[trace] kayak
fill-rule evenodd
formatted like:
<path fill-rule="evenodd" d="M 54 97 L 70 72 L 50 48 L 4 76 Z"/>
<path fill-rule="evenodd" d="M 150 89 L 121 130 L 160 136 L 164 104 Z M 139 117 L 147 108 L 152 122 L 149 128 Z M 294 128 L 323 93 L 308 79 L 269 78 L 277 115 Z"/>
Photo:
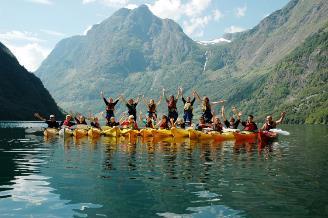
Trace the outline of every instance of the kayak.
<path fill-rule="evenodd" d="M 233 139 L 230 137 L 234 135 L 231 133 L 221 133 L 216 131 L 212 131 L 207 134 L 210 134 L 213 138 L 213 140 L 218 141 L 228 140 Z"/>
<path fill-rule="evenodd" d="M 73 135 L 77 138 L 81 138 L 87 136 L 88 134 L 88 130 L 86 129 L 80 129 L 78 128 L 73 131 Z"/>
<path fill-rule="evenodd" d="M 88 132 L 88 136 L 94 138 L 100 137 L 101 133 L 101 130 L 97 128 L 90 128 Z"/>
<path fill-rule="evenodd" d="M 51 137 L 59 134 L 59 130 L 54 128 L 46 128 L 44 131 L 44 136 L 49 137 Z"/>
<path fill-rule="evenodd" d="M 189 131 L 185 129 L 181 129 L 173 127 L 172 129 L 171 127 L 171 132 L 173 136 L 173 137 L 178 138 L 190 137 L 189 136 Z"/>
<path fill-rule="evenodd" d="M 189 131 L 189 138 L 192 140 L 210 140 L 214 139 L 212 135 L 210 134 L 204 133 L 200 131 L 192 129 L 187 130 Z"/>
<path fill-rule="evenodd" d="M 140 134 L 143 138 L 152 137 L 153 137 L 153 132 L 151 132 L 155 129 L 148 128 L 144 128 L 146 129 L 142 129 L 140 130 Z"/>
<path fill-rule="evenodd" d="M 259 143 L 267 143 L 272 141 L 278 137 L 278 133 L 274 132 L 266 131 L 259 131 L 258 134 L 258 139 Z"/>
<path fill-rule="evenodd" d="M 121 130 L 117 127 L 112 127 L 114 128 L 109 127 L 108 128 L 104 128 L 106 129 L 102 131 L 102 135 L 103 134 L 106 136 L 114 137 L 118 137 L 121 133 Z"/>
<path fill-rule="evenodd" d="M 172 133 L 171 130 L 161 129 L 155 130 L 157 129 L 153 129 L 152 132 L 154 137 L 160 138 L 171 137 L 172 137 Z"/>
<path fill-rule="evenodd" d="M 73 131 L 72 130 L 67 128 L 64 128 L 59 131 L 59 135 L 66 137 L 69 137 L 73 135 Z"/>
<path fill-rule="evenodd" d="M 122 129 L 120 132 L 122 136 L 126 137 L 135 138 L 139 135 L 139 131 L 138 130 L 126 129 Z"/>
<path fill-rule="evenodd" d="M 246 140 L 254 140 L 256 139 L 258 134 L 256 132 L 246 131 L 243 131 L 239 132 L 233 132 L 234 136 L 237 141 Z"/>

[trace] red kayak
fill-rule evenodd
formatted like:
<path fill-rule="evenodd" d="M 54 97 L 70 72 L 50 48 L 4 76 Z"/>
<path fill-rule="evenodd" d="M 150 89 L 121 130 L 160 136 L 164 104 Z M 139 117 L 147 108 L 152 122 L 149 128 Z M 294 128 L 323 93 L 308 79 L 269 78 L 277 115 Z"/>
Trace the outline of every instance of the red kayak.
<path fill-rule="evenodd" d="M 263 144 L 267 144 L 267 143 L 271 142 L 278 137 L 278 134 L 274 132 L 266 131 L 259 131 L 258 134 L 258 139 L 259 143 Z"/>

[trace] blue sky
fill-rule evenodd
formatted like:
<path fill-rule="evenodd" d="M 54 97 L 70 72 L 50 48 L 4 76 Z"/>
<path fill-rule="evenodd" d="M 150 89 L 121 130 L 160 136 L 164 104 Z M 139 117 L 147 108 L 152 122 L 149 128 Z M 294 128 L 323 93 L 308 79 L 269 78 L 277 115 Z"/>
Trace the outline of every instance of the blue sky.
<path fill-rule="evenodd" d="M 21 64 L 25 66 L 28 70 L 33 71 L 38 67 L 55 46 L 57 42 L 64 38 L 75 35 L 83 35 L 94 24 L 99 23 L 108 17 L 117 10 L 122 7 L 127 7 L 132 9 L 137 6 L 143 4 L 147 4 L 153 13 L 162 18 L 171 18 L 180 24 L 184 30 L 186 34 L 195 40 L 210 40 L 219 38 L 226 32 L 236 32 L 251 28 L 260 22 L 264 17 L 288 4 L 288 0 L 10 0 L 0 1 L 0 42 L 4 43 L 16 56 Z"/>

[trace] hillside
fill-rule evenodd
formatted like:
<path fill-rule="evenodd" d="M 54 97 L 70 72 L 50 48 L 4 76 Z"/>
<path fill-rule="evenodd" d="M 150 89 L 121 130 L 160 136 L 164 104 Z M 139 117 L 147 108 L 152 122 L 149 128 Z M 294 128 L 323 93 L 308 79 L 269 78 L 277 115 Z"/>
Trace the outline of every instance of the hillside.
<path fill-rule="evenodd" d="M 252 29 L 241 33 L 230 35 L 229 39 L 233 42 L 218 44 L 199 44 L 186 36 L 180 26 L 170 19 L 161 19 L 153 15 L 145 5 L 133 10 L 121 9 L 101 23 L 94 26 L 86 36 L 77 36 L 61 40 L 36 72 L 63 109 L 84 112 L 92 111 L 97 113 L 105 108 L 99 96 L 101 89 L 108 95 L 115 96 L 122 93 L 129 97 L 135 97 L 139 94 L 158 98 L 164 86 L 172 95 L 180 85 L 185 88 L 187 95 L 193 89 L 197 89 L 201 95 L 207 95 L 212 99 L 224 98 L 228 100 L 227 107 L 234 105 L 239 106 L 246 112 L 250 112 L 256 115 L 260 121 L 266 113 L 276 113 L 284 108 L 273 107 L 271 111 L 255 105 L 251 106 L 246 104 L 252 103 L 249 99 L 258 97 L 257 93 L 268 78 L 276 79 L 274 71 L 295 49 L 301 49 L 305 39 L 311 36 L 327 23 L 328 5 L 324 0 L 307 1 L 299 0 L 292 0 L 283 8 L 273 13 L 264 19 Z M 302 122 L 306 119 L 303 114 L 298 113 L 289 122 Z M 316 77 L 319 71 L 313 71 L 310 77 Z M 291 99 L 282 99 L 283 106 Z M 59 82 L 53 84 L 52 80 L 60 78 Z M 313 86 L 305 80 L 305 86 Z M 310 123 L 318 121 L 307 119 Z M 120 111 L 125 110 L 124 106 L 120 107 Z M 320 70 L 325 66 L 319 65 Z M 196 113 L 200 109 L 196 106 Z M 328 113 L 325 109 L 322 113 Z"/>
<path fill-rule="evenodd" d="M 0 120 L 34 120 L 33 113 L 38 112 L 45 115 L 55 114 L 59 117 L 63 116 L 53 99 L 37 77 L 33 74 L 29 72 L 19 64 L 17 60 L 7 47 L 0 43 L 0 116 Z"/>

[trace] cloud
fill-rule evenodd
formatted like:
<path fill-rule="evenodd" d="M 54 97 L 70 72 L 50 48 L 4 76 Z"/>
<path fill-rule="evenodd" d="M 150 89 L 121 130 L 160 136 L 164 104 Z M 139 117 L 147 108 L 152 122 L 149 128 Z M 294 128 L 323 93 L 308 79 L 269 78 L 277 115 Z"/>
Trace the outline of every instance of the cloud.
<path fill-rule="evenodd" d="M 193 35 L 197 37 L 202 37 L 204 33 L 204 29 L 211 19 L 212 19 L 211 16 L 203 16 L 205 17 L 201 17 L 191 18 L 190 21 L 185 21 L 184 24 L 185 32 L 188 34 Z"/>
<path fill-rule="evenodd" d="M 20 41 L 36 42 L 40 42 L 44 41 L 38 38 L 37 39 L 37 35 L 30 32 L 22 31 L 18 31 L 15 30 L 7 32 L 3 33 L 0 33 L 0 40 L 3 41 L 13 41 L 11 40 Z"/>
<path fill-rule="evenodd" d="M 242 7 L 238 7 L 236 10 L 236 11 L 235 15 L 238 17 L 242 17 L 245 16 L 246 10 L 247 10 L 247 6 L 246 5 Z"/>
<path fill-rule="evenodd" d="M 183 13 L 182 10 L 182 5 L 180 0 L 158 0 L 151 4 L 147 4 L 147 5 L 152 12 L 157 16 L 164 19 L 164 18 L 168 18 L 176 20 L 179 20 L 181 17 Z"/>
<path fill-rule="evenodd" d="M 16 57 L 20 63 L 20 64 L 25 66 L 29 71 L 35 71 L 50 52 L 51 50 L 41 45 L 45 41 L 38 38 L 37 34 L 32 33 L 30 32 L 13 30 L 5 33 L 0 33 L 0 41 L 4 43 L 12 52 Z"/>
<path fill-rule="evenodd" d="M 125 8 L 133 10 L 134 9 L 138 7 L 138 5 L 134 4 L 127 4 L 129 5 L 125 6 Z"/>
<path fill-rule="evenodd" d="M 219 21 L 220 19 L 224 17 L 224 16 L 220 10 L 216 9 L 212 12 L 213 14 L 213 18 L 215 21 Z"/>
<path fill-rule="evenodd" d="M 229 27 L 224 30 L 225 33 L 232 33 L 241 32 L 245 30 L 246 29 L 241 27 L 235 26 L 233 26 L 233 25 Z"/>
<path fill-rule="evenodd" d="M 51 5 L 54 3 L 52 1 L 48 0 L 25 0 L 25 1 L 34 3 L 47 5 Z"/>
<path fill-rule="evenodd" d="M 82 1 L 83 4 L 87 4 L 91 3 L 98 2 L 105 5 L 109 7 L 117 8 L 126 6 L 127 4 L 128 6 L 129 0 L 82 0 Z"/>
<path fill-rule="evenodd" d="M 40 31 L 49 35 L 59 37 L 63 37 L 67 35 L 64 33 L 59 32 L 52 30 L 45 29 L 41 29 Z"/>
<path fill-rule="evenodd" d="M 42 61 L 46 58 L 51 51 L 51 49 L 45 48 L 41 46 L 37 43 L 29 43 L 27 44 L 22 46 L 18 46 L 10 44 L 6 44 L 6 45 L 12 52 L 16 57 L 22 66 L 23 64 L 26 69 L 27 69 L 32 72 L 36 70 L 40 65 Z"/>

